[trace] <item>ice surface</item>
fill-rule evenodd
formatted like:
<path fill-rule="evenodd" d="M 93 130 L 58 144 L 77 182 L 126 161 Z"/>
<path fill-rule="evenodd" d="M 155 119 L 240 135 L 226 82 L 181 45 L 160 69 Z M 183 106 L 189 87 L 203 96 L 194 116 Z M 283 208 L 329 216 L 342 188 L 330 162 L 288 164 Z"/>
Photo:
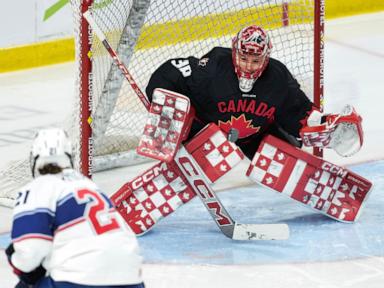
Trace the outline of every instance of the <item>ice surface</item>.
<path fill-rule="evenodd" d="M 222 235 L 199 200 L 195 199 L 162 222 L 152 231 L 139 239 L 145 260 L 144 277 L 148 287 L 201 287 L 267 287 L 356 288 L 360 287 L 377 288 L 382 287 L 384 279 L 384 198 L 381 194 L 384 189 L 384 151 L 382 147 L 384 132 L 382 121 L 384 83 L 383 79 L 384 55 L 384 12 L 328 21 L 326 27 L 325 81 L 326 111 L 337 112 L 347 103 L 354 105 L 363 118 L 363 125 L 365 132 L 365 145 L 357 155 L 344 159 L 331 152 L 326 153 L 326 158 L 336 163 L 348 165 L 350 169 L 374 182 L 374 188 L 358 222 L 354 224 L 343 224 L 327 218 L 283 196 L 251 184 L 240 174 L 246 165 L 241 166 L 230 179 L 216 185 L 218 190 L 225 190 L 218 194 L 234 218 L 243 223 L 289 223 L 292 235 L 288 241 L 244 242 L 233 241 Z M 73 63 L 13 73 L 0 74 L 0 135 L 1 167 L 11 160 L 23 158 L 28 154 L 29 141 L 36 129 L 61 123 L 70 109 L 69 96 L 73 91 Z M 94 178 L 105 191 L 112 193 L 140 170 L 144 170 L 148 164 L 131 169 L 119 169 L 97 174 Z M 4 249 L 10 240 L 11 210 L 7 208 L 0 208 L 0 249 Z M 4 253 L 0 253 L 0 288 L 12 287 L 16 280 L 7 264 Z"/>

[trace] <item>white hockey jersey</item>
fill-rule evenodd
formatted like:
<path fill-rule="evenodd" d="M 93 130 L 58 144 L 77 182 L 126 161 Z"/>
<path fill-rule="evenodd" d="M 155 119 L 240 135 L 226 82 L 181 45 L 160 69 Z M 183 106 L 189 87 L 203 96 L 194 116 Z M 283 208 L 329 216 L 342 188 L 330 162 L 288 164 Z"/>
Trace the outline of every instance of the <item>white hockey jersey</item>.
<path fill-rule="evenodd" d="M 115 210 L 108 197 L 102 193 L 92 181 L 71 169 L 66 169 L 61 174 L 40 176 L 24 187 L 18 195 L 13 215 L 12 240 L 15 250 L 11 260 L 14 266 L 24 272 L 30 272 L 36 268 L 42 263 L 51 277 L 56 281 L 66 281 L 86 285 L 119 285 L 136 284 L 142 282 L 140 269 L 142 258 L 139 254 L 139 249 L 136 237 L 121 217 Z"/>

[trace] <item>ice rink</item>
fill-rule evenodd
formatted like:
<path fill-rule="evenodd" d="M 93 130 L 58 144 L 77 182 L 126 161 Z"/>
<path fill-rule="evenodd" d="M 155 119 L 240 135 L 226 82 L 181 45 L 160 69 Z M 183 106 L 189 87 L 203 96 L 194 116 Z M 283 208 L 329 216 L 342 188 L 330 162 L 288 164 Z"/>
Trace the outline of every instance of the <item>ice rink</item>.
<path fill-rule="evenodd" d="M 218 195 L 235 220 L 244 223 L 287 223 L 292 233 L 288 241 L 267 241 L 239 242 L 228 239 L 221 233 L 200 201 L 196 198 L 160 223 L 150 232 L 139 239 L 144 259 L 144 279 L 148 288 L 173 288 L 204 287 L 275 288 L 380 288 L 384 286 L 384 198 L 381 194 L 384 190 L 384 132 L 382 116 L 384 103 L 384 12 L 333 20 L 326 22 L 325 84 L 325 112 L 339 112 L 345 103 L 352 104 L 362 116 L 365 135 L 364 146 L 359 153 L 349 158 L 341 158 L 332 153 L 325 153 L 326 160 L 343 165 L 373 182 L 374 187 L 358 223 L 348 224 L 336 222 L 282 196 L 249 183 L 239 170 L 235 185 L 232 178 L 217 185 Z M 69 63 L 20 72 L 0 74 L 0 141 L 1 169 L 10 161 L 27 157 L 31 138 L 36 130 L 50 126 L 60 126 L 70 111 L 69 97 L 73 94 L 74 64 Z M 17 280 L 9 268 L 3 250 L 10 243 L 11 209 L 0 206 L 0 288 L 13 287 Z M 145 169 L 148 165 L 143 165 L 133 171 L 129 168 L 112 170 L 95 175 L 95 180 L 109 195 L 141 170 Z"/>

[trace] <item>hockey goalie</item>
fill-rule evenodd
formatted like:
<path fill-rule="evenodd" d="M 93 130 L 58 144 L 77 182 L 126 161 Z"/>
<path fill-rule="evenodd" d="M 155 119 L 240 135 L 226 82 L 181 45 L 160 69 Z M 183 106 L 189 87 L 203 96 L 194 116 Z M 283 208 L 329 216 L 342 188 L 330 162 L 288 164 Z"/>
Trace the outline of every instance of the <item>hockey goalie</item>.
<path fill-rule="evenodd" d="M 211 123 L 190 140 L 177 146 L 178 152 L 171 161 L 166 157 L 167 161 L 161 161 L 140 175 L 122 186 L 111 198 L 134 232 L 140 235 L 146 233 L 159 221 L 198 195 L 209 198 L 209 186 L 223 176 L 240 162 L 244 157 L 243 153 L 233 142 L 238 136 L 236 132 L 228 134 L 223 132 L 216 124 Z M 251 180 L 273 190 L 284 194 L 334 219 L 345 222 L 354 222 L 358 217 L 363 203 L 371 188 L 371 183 L 353 172 L 311 155 L 278 138 L 271 136 L 266 136 L 262 141 L 248 169 L 245 173 Z M 351 134 L 350 129 L 357 132 L 356 145 L 360 145 L 361 119 L 352 108 L 349 115 L 330 115 L 323 117 L 327 121 L 318 125 L 302 127 L 302 131 L 308 139 L 308 145 L 319 147 L 328 147 L 331 142 L 340 154 L 350 154 L 350 144 L 344 149 L 344 143 L 335 140 L 344 138 L 339 133 L 348 130 L 347 136 Z M 215 217 L 219 225 L 231 225 L 232 218 L 220 213 L 220 203 L 212 201 L 207 207 L 216 211 Z M 264 234 L 267 239 L 283 239 L 286 232 L 282 233 L 275 227 Z M 182 95 L 163 89 L 156 89 L 154 94 L 181 97 L 184 101 L 188 99 Z M 308 117 L 309 123 L 315 123 L 312 117 Z M 198 183 L 192 176 L 199 175 Z M 144 133 L 144 139 L 148 140 L 148 133 Z M 157 112 L 149 117 L 158 117 Z M 156 160 L 159 154 L 155 150 Z M 316 117 L 321 114 L 314 112 Z M 342 127 L 346 125 L 352 128 Z"/>
<path fill-rule="evenodd" d="M 201 58 L 192 57 L 171 59 L 162 64 L 151 76 L 145 93 L 152 103 L 147 124 L 137 153 L 160 160 L 158 164 L 124 185 L 111 197 L 119 211 L 137 234 L 142 234 L 149 230 L 160 220 L 197 195 L 204 200 L 209 198 L 211 184 L 223 177 L 245 156 L 252 161 L 248 170 L 244 172 L 252 181 L 287 196 L 333 219 L 345 222 L 353 222 L 357 220 L 372 185 L 368 180 L 346 169 L 314 156 L 300 149 L 301 145 L 334 150 L 345 158 L 359 151 L 363 143 L 362 118 L 350 104 L 337 114 L 322 113 L 307 97 L 296 80 L 284 64 L 271 57 L 272 43 L 266 31 L 255 25 L 242 28 L 233 39 L 231 48 L 216 47 Z M 190 176 L 198 170 L 203 176 L 197 186 L 196 178 Z M 216 220 L 226 222 L 225 217 L 218 216 Z"/>

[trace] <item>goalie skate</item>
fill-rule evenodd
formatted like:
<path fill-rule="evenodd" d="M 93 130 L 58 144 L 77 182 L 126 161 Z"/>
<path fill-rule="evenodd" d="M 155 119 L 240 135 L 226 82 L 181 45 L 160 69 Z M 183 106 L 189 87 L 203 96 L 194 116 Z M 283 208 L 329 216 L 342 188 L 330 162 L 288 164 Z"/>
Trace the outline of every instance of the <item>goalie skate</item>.
<path fill-rule="evenodd" d="M 356 221 L 361 213 L 362 208 L 372 188 L 372 183 L 360 176 L 348 170 L 314 156 L 292 146 L 272 136 L 267 136 L 262 142 L 252 161 L 247 173 L 251 180 L 264 186 L 286 195 L 297 201 L 298 201 L 333 219 L 344 222 L 352 222 Z"/>

